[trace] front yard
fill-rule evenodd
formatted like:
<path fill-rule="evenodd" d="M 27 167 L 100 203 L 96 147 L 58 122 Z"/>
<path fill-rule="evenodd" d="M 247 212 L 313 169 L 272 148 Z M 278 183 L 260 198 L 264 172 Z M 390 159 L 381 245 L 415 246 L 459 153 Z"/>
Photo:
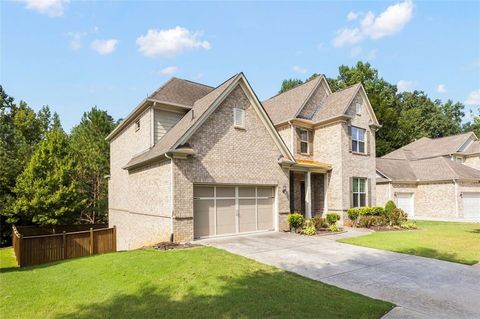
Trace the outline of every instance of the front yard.
<path fill-rule="evenodd" d="M 364 236 L 353 238 L 343 239 L 339 242 L 381 249 L 420 256 L 439 259 L 470 265 L 477 264 L 480 260 L 480 224 L 470 223 L 419 221 L 416 223 L 420 229 L 413 231 L 405 231 L 377 232 Z"/>
<path fill-rule="evenodd" d="M 217 249 L 204 247 L 185 250 L 166 251 L 144 250 L 106 254 L 21 269 L 11 267 L 12 249 L 1 249 L 0 254 L 2 268 L 0 272 L 0 313 L 7 318 L 159 318 L 165 317 L 178 318 L 257 318 L 264 317 L 287 318 L 295 317 L 304 318 L 320 317 L 327 318 L 379 318 L 393 308 L 392 304 L 367 297 L 318 282 Z"/>

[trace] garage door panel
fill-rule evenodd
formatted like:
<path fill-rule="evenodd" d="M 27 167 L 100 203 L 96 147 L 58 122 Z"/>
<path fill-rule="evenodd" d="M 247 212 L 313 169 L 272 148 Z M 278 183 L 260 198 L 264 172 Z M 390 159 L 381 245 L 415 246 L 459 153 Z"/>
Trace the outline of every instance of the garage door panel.
<path fill-rule="evenodd" d="M 414 205 L 413 194 L 409 193 L 400 193 L 398 194 L 397 195 L 397 206 L 401 209 L 408 214 L 409 217 L 413 217 L 414 213 Z"/>
<path fill-rule="evenodd" d="M 256 220 L 256 214 L 255 199 L 239 199 L 239 231 L 242 232 L 257 231 Z"/>
<path fill-rule="evenodd" d="M 194 234 L 199 237 L 208 236 L 215 234 L 215 219 L 214 200 L 194 200 Z"/>
<path fill-rule="evenodd" d="M 464 193 L 463 196 L 463 204 L 464 218 L 480 218 L 480 193 Z"/>
<path fill-rule="evenodd" d="M 259 199 L 257 200 L 258 210 L 258 230 L 268 230 L 273 228 L 273 198 L 270 198 L 266 199 Z"/>
<path fill-rule="evenodd" d="M 216 203 L 217 213 L 217 235 L 224 234 L 231 234 L 236 232 L 236 227 L 235 204 L 235 199 L 217 199 Z M 218 194 L 218 188 L 217 191 Z"/>

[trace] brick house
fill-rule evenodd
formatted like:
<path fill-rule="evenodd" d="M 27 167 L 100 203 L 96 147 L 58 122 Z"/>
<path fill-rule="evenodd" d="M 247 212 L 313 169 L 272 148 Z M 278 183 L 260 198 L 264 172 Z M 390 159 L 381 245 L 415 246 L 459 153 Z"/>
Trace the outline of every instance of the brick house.
<path fill-rule="evenodd" d="M 377 205 L 384 205 L 386 201 L 392 200 L 413 218 L 423 218 L 428 217 L 464 220 L 480 220 L 480 142 L 473 132 L 433 139 L 424 137 L 386 155 L 377 159 Z"/>
<path fill-rule="evenodd" d="M 107 138 L 110 143 L 109 223 L 118 227 L 118 249 L 132 249 L 157 242 L 171 240 L 183 242 L 205 237 L 286 229 L 286 214 L 295 211 L 302 212 L 307 218 L 329 211 L 344 213 L 349 207 L 375 204 L 375 130 L 380 126 L 361 84 L 332 93 L 325 78 L 321 76 L 261 103 L 243 74 L 239 73 L 215 88 L 186 80 L 173 78 L 139 104 Z"/>

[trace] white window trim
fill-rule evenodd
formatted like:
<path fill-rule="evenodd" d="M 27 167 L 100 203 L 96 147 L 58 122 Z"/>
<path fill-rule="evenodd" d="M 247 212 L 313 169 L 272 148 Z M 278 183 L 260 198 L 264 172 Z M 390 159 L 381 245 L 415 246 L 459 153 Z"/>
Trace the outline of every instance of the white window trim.
<path fill-rule="evenodd" d="M 367 145 L 366 136 L 367 130 L 359 127 L 352 126 L 351 128 L 352 132 L 351 136 L 352 150 L 353 153 L 366 154 L 367 154 Z M 358 133 L 361 129 L 364 132 L 362 141 L 357 138 L 359 137 Z M 363 142 L 364 146 L 364 151 L 362 152 L 358 149 L 360 149 L 360 142 Z M 353 143 L 354 142 L 355 142 L 357 146 L 357 150 L 354 150 Z M 357 133 L 354 140 L 354 129 L 355 129 Z"/>
<path fill-rule="evenodd" d="M 309 136 L 310 132 L 308 130 L 304 129 L 301 128 L 300 131 L 300 153 L 303 154 L 310 154 Z M 307 147 L 307 152 L 302 152 L 302 143 L 306 143 Z M 306 132 L 306 140 L 302 140 L 302 132 Z"/>
<path fill-rule="evenodd" d="M 240 108 L 234 107 L 233 109 L 234 127 L 237 128 L 245 129 L 245 110 Z M 241 123 L 238 123 L 237 118 L 237 112 L 240 111 L 241 119 Z"/>
<path fill-rule="evenodd" d="M 362 108 L 362 104 L 358 102 L 355 105 L 356 114 L 359 115 L 361 115 Z"/>
<path fill-rule="evenodd" d="M 369 205 L 368 200 L 368 192 L 369 190 L 367 188 L 367 178 L 359 177 L 353 177 L 352 179 L 352 183 L 355 183 L 355 180 L 357 180 L 357 182 L 362 181 L 360 180 L 364 181 L 364 192 L 359 192 L 361 191 L 355 192 L 354 189 L 354 185 L 352 185 L 352 197 L 353 207 L 357 208 L 361 207 L 365 207 Z M 365 206 L 360 206 L 360 195 L 363 195 L 361 194 L 365 194 Z M 354 201 L 354 194 L 358 194 L 359 196 L 357 197 L 358 201 L 356 204 Z M 359 185 L 358 183 L 357 188 L 360 189 L 360 184 Z"/>

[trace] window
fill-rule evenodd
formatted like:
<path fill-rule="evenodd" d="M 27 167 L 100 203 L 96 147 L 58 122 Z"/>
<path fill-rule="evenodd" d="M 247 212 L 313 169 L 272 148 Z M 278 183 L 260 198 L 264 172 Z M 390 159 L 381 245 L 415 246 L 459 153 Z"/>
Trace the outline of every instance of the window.
<path fill-rule="evenodd" d="M 140 128 L 140 119 L 137 119 L 135 122 L 135 131 L 138 131 Z"/>
<path fill-rule="evenodd" d="M 355 152 L 361 153 L 365 153 L 365 134 L 366 130 L 364 129 L 359 128 L 355 127 L 351 127 L 352 139 L 352 151 Z"/>
<path fill-rule="evenodd" d="M 234 126 L 240 128 L 245 128 L 245 110 L 238 108 L 234 108 Z"/>
<path fill-rule="evenodd" d="M 455 158 L 454 156 L 455 162 L 459 163 L 463 163 L 464 161 L 463 157 L 459 156 L 455 156 Z"/>
<path fill-rule="evenodd" d="M 302 129 L 300 129 L 300 150 L 302 154 L 306 154 L 309 153 L 308 144 L 309 138 L 308 134 L 310 133 L 306 130 Z"/>
<path fill-rule="evenodd" d="M 364 178 L 353 178 L 352 193 L 353 191 L 353 207 L 365 207 L 366 205 L 366 194 L 367 196 L 366 189 L 366 179 Z"/>
<path fill-rule="evenodd" d="M 355 104 L 356 114 L 361 114 L 362 106 L 362 104 L 361 103 L 357 103 Z"/>

